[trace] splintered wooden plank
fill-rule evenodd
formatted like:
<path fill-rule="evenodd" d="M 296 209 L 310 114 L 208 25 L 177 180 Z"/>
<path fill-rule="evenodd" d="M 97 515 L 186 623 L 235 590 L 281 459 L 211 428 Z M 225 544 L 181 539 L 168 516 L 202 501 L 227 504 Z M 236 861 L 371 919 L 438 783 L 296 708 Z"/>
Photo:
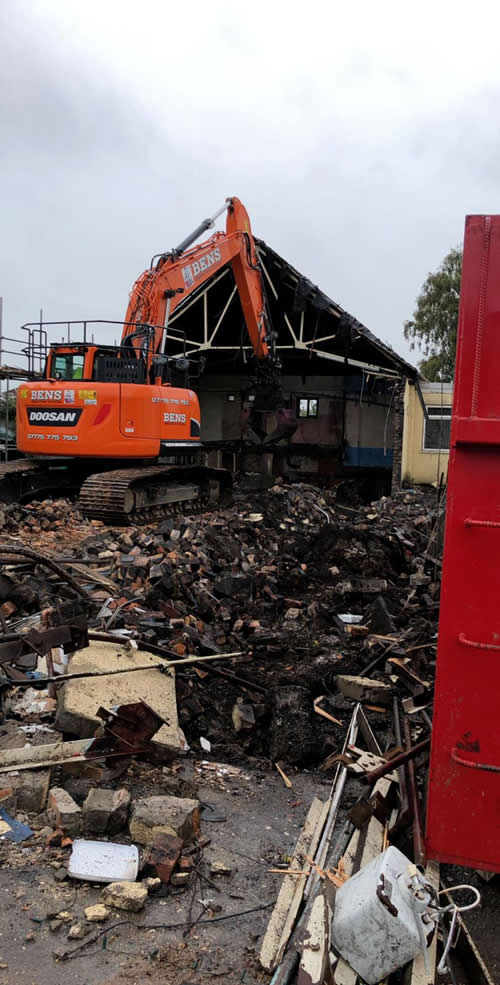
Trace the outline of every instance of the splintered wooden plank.
<path fill-rule="evenodd" d="M 293 929 L 310 869 L 307 856 L 314 857 L 330 806 L 330 801 L 324 802 L 315 797 L 312 802 L 303 828 L 299 836 L 290 866 L 292 870 L 298 869 L 305 874 L 297 876 L 285 876 L 262 943 L 259 959 L 263 968 L 270 972 L 274 970 L 282 959 L 288 940 Z"/>
<path fill-rule="evenodd" d="M 426 971 L 423 953 L 419 955 L 413 960 L 410 985 L 427 985 L 434 982 L 435 978 L 437 943 L 437 930 L 427 952 L 430 974 Z M 425 874 L 426 881 L 430 883 L 437 892 L 439 891 L 439 863 L 434 861 L 429 861 L 426 867 Z"/>
<path fill-rule="evenodd" d="M 327 981 L 332 981 L 332 976 L 329 957 L 330 919 L 331 912 L 326 897 L 323 893 L 319 893 L 314 900 L 307 926 L 299 968 L 297 979 L 297 985 L 322 985 Z"/>

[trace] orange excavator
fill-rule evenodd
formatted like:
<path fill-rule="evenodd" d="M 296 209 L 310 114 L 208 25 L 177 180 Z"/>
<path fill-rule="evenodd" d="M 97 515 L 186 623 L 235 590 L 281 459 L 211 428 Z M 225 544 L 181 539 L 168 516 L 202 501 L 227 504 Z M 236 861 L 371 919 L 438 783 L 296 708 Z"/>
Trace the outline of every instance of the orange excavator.
<path fill-rule="evenodd" d="M 274 379 L 278 389 L 278 367 L 262 277 L 248 215 L 242 203 L 233 196 L 214 216 L 203 221 L 176 249 L 153 258 L 150 268 L 140 275 L 132 289 L 119 346 L 93 344 L 85 341 L 49 345 L 44 378 L 20 386 L 17 391 L 17 447 L 26 457 L 0 466 L 0 500 L 21 501 L 43 491 L 80 490 L 80 505 L 85 515 L 111 522 L 140 521 L 174 511 L 196 511 L 226 501 L 230 497 L 231 473 L 201 465 L 200 405 L 196 393 L 188 386 L 173 385 L 172 378 L 189 372 L 189 359 L 169 355 L 167 343 L 177 336 L 169 328 L 169 321 L 178 306 L 223 267 L 231 265 L 254 357 L 268 381 Z M 192 245 L 226 211 L 226 233 L 218 232 L 201 244 Z"/>

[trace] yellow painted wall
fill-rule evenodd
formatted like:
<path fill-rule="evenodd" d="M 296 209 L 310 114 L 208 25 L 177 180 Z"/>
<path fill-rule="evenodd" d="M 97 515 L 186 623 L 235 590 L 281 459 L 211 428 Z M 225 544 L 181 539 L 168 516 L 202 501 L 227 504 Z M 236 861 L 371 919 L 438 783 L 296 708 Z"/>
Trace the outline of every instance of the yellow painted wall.
<path fill-rule="evenodd" d="M 444 450 L 439 453 L 434 451 L 427 451 L 423 449 L 424 441 L 424 415 L 416 388 L 407 381 L 404 398 L 404 415 L 402 461 L 402 481 L 411 484 L 431 484 L 439 481 L 441 471 L 447 479 L 449 452 Z M 440 383 L 430 384 L 421 385 L 425 405 L 438 405 L 451 406 L 453 401 L 452 384 L 444 384 L 442 388 Z"/>

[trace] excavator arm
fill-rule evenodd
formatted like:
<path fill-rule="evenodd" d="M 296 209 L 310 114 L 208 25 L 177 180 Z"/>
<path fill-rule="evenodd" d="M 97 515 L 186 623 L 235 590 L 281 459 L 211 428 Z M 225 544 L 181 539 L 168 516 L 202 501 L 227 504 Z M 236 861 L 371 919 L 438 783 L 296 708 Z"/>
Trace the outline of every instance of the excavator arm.
<path fill-rule="evenodd" d="M 258 361 L 274 363 L 273 333 L 269 321 L 262 279 L 248 213 L 237 197 L 226 199 L 226 205 L 210 219 L 206 220 L 173 251 L 153 258 L 151 266 L 136 281 L 131 293 L 122 338 L 122 343 L 136 331 L 135 326 L 147 324 L 155 327 L 154 353 L 160 354 L 165 351 L 169 319 L 180 304 L 221 269 L 229 264 L 234 274 L 249 338 Z M 216 232 L 211 238 L 191 248 L 191 244 L 205 231 L 214 225 L 215 219 L 227 210 L 226 233 Z"/>

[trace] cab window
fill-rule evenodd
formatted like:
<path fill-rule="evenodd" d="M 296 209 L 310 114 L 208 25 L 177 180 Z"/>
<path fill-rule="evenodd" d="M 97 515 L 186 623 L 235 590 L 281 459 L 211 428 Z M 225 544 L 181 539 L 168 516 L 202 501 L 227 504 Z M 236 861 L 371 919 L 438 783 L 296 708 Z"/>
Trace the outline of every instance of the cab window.
<path fill-rule="evenodd" d="M 83 378 L 84 359 L 84 354 L 67 353 L 69 354 L 56 354 L 53 363 L 52 374 L 56 379 L 67 380 L 75 380 Z"/>

